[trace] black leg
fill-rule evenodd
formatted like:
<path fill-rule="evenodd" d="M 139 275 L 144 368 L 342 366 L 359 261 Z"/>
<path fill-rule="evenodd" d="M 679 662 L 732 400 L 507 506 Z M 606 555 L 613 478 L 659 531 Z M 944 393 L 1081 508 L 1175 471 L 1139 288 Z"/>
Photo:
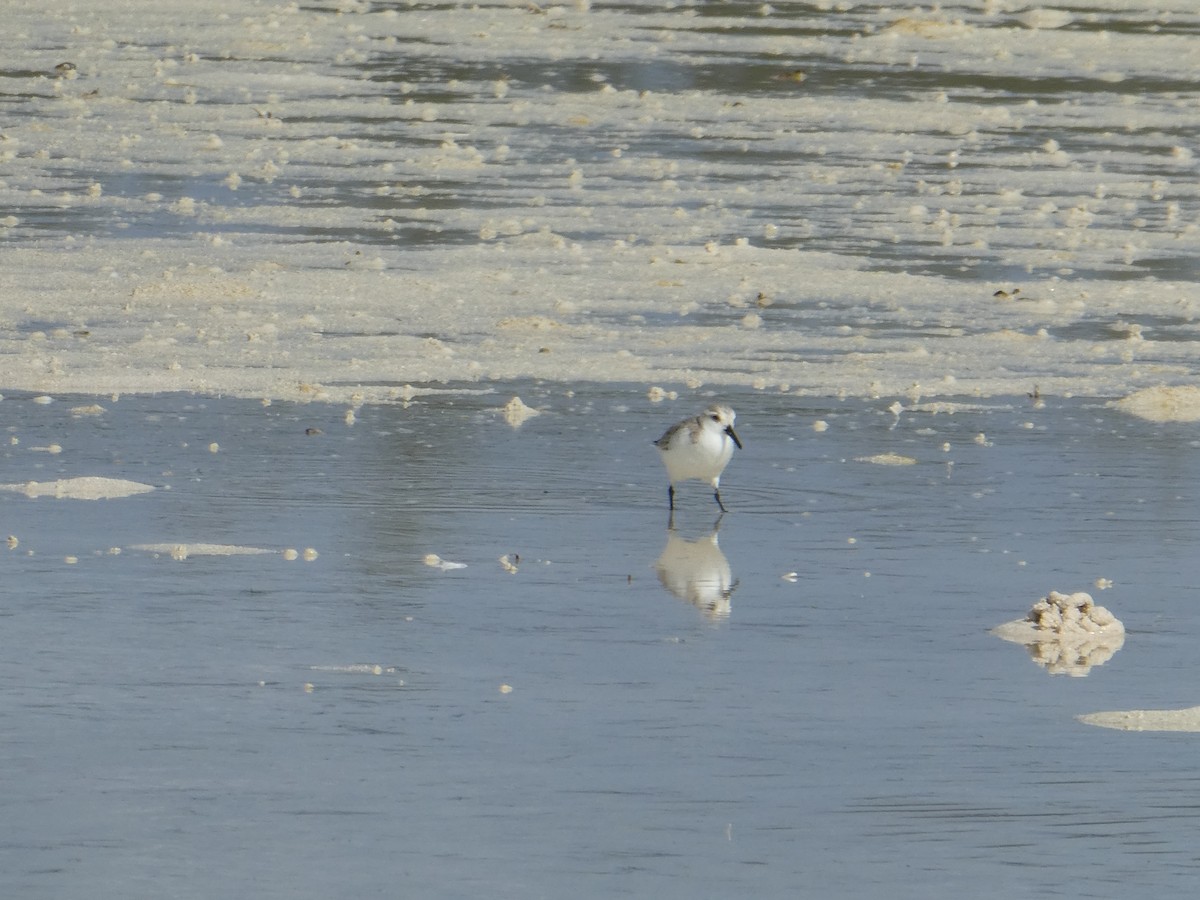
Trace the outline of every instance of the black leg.
<path fill-rule="evenodd" d="M 674 509 L 674 495 L 675 493 L 673 484 L 670 484 L 668 490 L 669 504 L 669 508 L 672 512 Z"/>
<path fill-rule="evenodd" d="M 714 495 L 715 499 L 722 513 L 727 512 L 727 509 L 723 505 L 719 491 L 719 489 L 714 489 Z"/>

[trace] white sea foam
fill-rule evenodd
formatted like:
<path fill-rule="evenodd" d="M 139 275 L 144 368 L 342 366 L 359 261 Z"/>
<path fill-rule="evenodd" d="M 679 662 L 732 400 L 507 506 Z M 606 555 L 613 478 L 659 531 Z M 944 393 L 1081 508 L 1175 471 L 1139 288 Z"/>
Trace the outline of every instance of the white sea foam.
<path fill-rule="evenodd" d="M 1052 674 L 1067 674 L 1077 677 L 1087 676 L 1092 668 L 1103 664 L 1122 648 L 1125 638 L 1125 625 L 1106 608 L 1095 604 L 1092 597 L 1085 592 L 1066 594 L 1051 590 L 1048 595 L 1035 603 L 1025 618 L 1009 622 L 992 629 L 992 633 L 1006 640 L 1025 645 L 1034 661 Z"/>
<path fill-rule="evenodd" d="M 32 481 L 19 483 L 0 484 L 0 490 L 19 493 L 31 498 L 48 497 L 58 499 L 81 500 L 97 500 L 122 498 L 153 491 L 153 486 L 134 481 L 97 476 L 82 476 L 45 482 Z"/>
<path fill-rule="evenodd" d="M 149 543 L 132 545 L 131 549 L 166 556 L 181 561 L 193 556 L 239 556 L 272 554 L 280 551 L 250 546 L 194 542 L 168 543 Z"/>
<path fill-rule="evenodd" d="M 1200 163 L 1180 132 L 1181 86 L 1200 79 L 1191 33 L 1200 17 L 1190 0 L 1146 4 L 1096 0 L 1070 11 L 989 5 L 914 13 L 874 2 L 829 6 L 817 34 L 811 12 L 640 8 L 488 3 L 407 8 L 124 0 L 95 7 L 50 0 L 9 10 L 0 43 L 13 86 L 1 140 L 5 288 L 0 300 L 0 383 L 11 389 L 99 394 L 174 390 L 281 398 L 374 402 L 396 399 L 396 385 L 520 378 L 742 385 L 807 394 L 936 397 L 1028 392 L 1109 395 L 1190 380 L 1199 308 L 1191 249 L 1200 233 Z"/>

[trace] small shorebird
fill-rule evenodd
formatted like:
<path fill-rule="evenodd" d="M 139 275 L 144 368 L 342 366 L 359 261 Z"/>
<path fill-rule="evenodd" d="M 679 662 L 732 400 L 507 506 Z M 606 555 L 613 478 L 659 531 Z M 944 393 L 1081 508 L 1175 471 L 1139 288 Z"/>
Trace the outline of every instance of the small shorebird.
<path fill-rule="evenodd" d="M 714 489 L 714 497 L 722 512 L 726 511 L 719 492 L 719 483 L 721 474 L 731 458 L 735 446 L 740 449 L 742 445 L 733 427 L 735 412 L 727 406 L 714 404 L 696 416 L 684 420 L 672 426 L 654 443 L 659 450 L 669 478 L 669 509 L 674 510 L 675 484 L 692 479 L 708 481 Z"/>

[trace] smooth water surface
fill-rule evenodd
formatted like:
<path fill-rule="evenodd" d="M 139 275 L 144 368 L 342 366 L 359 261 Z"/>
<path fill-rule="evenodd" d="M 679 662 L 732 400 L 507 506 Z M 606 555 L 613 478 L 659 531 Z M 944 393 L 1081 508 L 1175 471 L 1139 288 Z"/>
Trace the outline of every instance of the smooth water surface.
<path fill-rule="evenodd" d="M 1159 897 L 1185 895 L 1197 865 L 1194 836 L 1200 811 L 1194 735 L 1116 732 L 1079 723 L 1076 715 L 1103 710 L 1189 707 L 1200 701 L 1191 670 L 1197 615 L 1197 435 L 1193 426 L 1151 426 L 1091 402 L 1007 398 L 949 413 L 900 412 L 862 401 L 822 404 L 752 392 L 728 393 L 744 443 L 721 484 L 730 513 L 719 520 L 705 485 L 684 485 L 674 533 L 668 531 L 664 478 L 650 441 L 706 398 L 651 404 L 639 388 L 522 384 L 485 393 L 361 409 L 350 426 L 341 407 L 163 397 L 123 397 L 98 416 L 72 415 L 73 399 L 5 398 L 5 482 L 94 475 L 148 482 L 155 492 L 102 502 L 0 495 L 4 529 L 20 542 L 1 556 L 5 588 L 0 610 L 2 743 L 0 889 L 18 898 L 423 896 L 898 897 L 1020 896 L 1127 897 L 1133 884 Z M 1085 677 L 1051 676 L 1020 647 L 987 634 L 1052 590 L 1087 590 L 1126 623 L 1126 645 Z M 175 558 L 136 545 L 231 544 L 272 554 Z M 498 411 L 514 392 L 543 413 L 513 430 Z M 857 461 L 887 452 L 915 459 L 910 466 Z M 426 566 L 430 552 L 466 568 Z"/>

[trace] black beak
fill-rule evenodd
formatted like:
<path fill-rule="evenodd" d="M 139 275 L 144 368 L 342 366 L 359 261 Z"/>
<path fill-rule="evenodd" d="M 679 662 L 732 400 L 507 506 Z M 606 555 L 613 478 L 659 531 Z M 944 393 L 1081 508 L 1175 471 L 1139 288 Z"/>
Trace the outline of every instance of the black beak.
<path fill-rule="evenodd" d="M 725 430 L 725 433 L 731 437 L 738 449 L 742 449 L 742 444 L 732 426 L 728 426 Z"/>

